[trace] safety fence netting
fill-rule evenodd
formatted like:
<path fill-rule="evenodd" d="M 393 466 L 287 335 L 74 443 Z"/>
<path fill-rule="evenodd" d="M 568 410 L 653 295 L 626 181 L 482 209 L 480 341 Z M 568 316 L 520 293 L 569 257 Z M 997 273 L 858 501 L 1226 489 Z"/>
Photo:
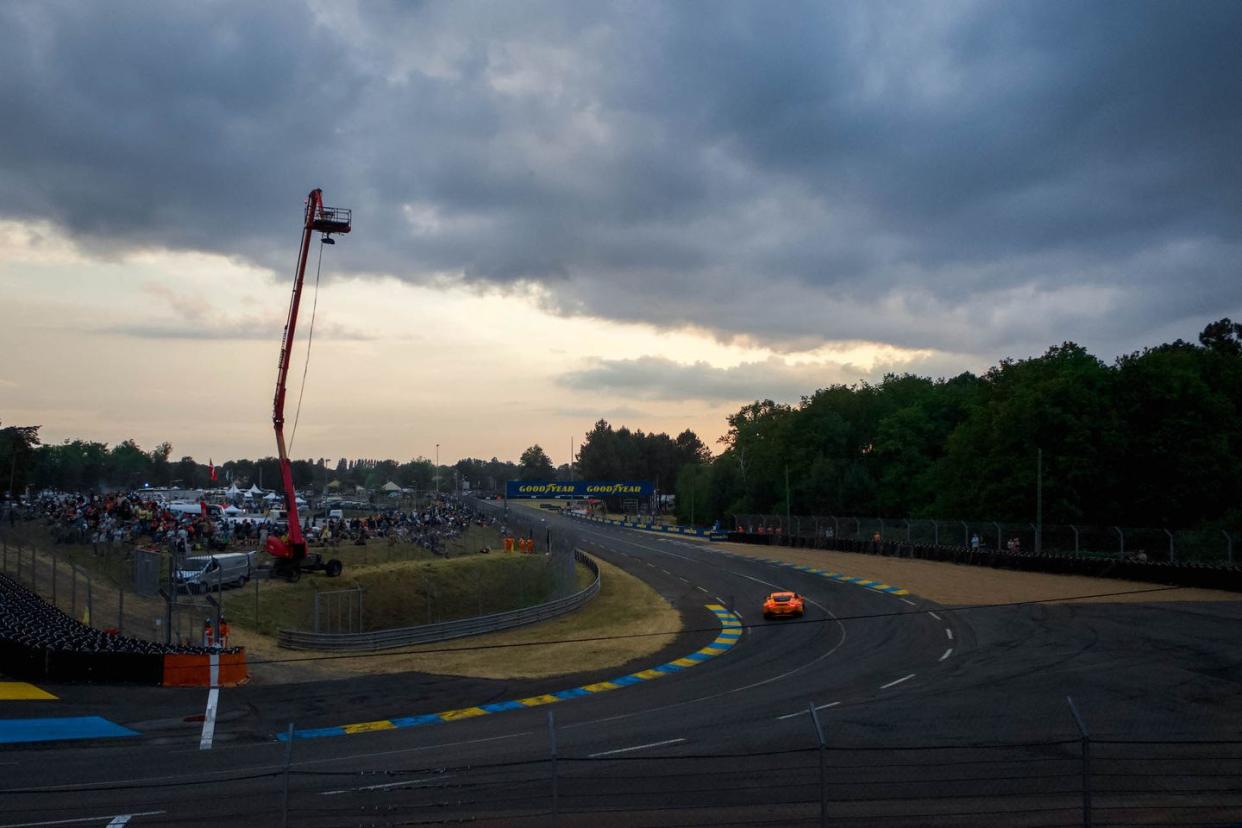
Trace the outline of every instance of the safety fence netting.
<path fill-rule="evenodd" d="M 144 791 L 140 781 L 129 787 L 128 799 L 165 812 L 143 818 L 142 825 L 193 823 L 386 826 L 439 824 L 604 826 L 731 825 L 1010 826 L 1226 825 L 1242 819 L 1242 741 L 1142 741 L 1073 739 L 1010 744 L 792 747 L 765 751 L 704 753 L 689 745 L 636 752 L 626 748 L 584 754 L 555 748 L 555 737 L 541 755 L 521 760 L 437 765 L 395 765 L 353 769 L 350 762 L 299 761 L 294 750 L 283 769 L 158 785 Z M 6 791 L 0 801 L 13 816 L 35 807 L 46 818 L 68 819 L 100 797 L 116 794 L 116 786 L 75 786 L 73 808 L 32 792 Z M 209 792 L 224 782 L 236 794 L 224 799 Z"/>

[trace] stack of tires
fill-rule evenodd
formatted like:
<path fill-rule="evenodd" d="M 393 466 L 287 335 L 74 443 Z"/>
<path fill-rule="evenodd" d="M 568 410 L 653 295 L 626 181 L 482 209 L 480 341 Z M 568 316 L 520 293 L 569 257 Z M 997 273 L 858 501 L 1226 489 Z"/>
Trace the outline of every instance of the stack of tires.
<path fill-rule="evenodd" d="M 164 656 L 170 654 L 207 654 L 207 648 L 171 646 L 108 633 L 83 624 L 45 601 L 6 575 L 0 574 L 0 661 L 6 674 L 17 678 L 69 682 L 162 684 L 164 677 Z"/>

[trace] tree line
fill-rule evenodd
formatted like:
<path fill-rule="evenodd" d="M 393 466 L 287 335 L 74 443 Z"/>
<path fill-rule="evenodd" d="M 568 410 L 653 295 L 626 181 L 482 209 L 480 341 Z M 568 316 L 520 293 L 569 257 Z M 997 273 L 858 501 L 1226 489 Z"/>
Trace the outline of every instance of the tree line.
<path fill-rule="evenodd" d="M 1126 355 L 1108 365 L 1070 341 L 1031 359 L 1002 361 L 979 377 L 967 372 L 947 380 L 893 373 L 876 384 L 835 385 L 819 390 L 792 406 L 765 400 L 747 404 L 728 417 L 722 452 L 710 461 L 686 466 L 678 477 L 679 514 L 688 520 L 692 503 L 698 523 L 745 513 L 968 519 L 1034 522 L 1041 453 L 1043 522 L 1184 528 L 1242 525 L 1242 325 L 1224 318 L 1207 326 L 1194 344 L 1179 340 Z"/>
<path fill-rule="evenodd" d="M 791 405 L 764 400 L 748 403 L 727 418 L 728 429 L 715 456 L 692 430 L 673 436 L 614 426 L 601 418 L 586 435 L 573 465 L 555 466 L 540 445 L 529 446 L 516 462 L 468 458 L 438 468 L 431 460 L 294 460 L 291 467 L 298 488 L 378 487 L 391 480 L 407 488 L 452 490 L 465 480 L 473 490 L 499 491 L 509 479 L 650 480 L 663 490 L 676 489 L 679 517 L 702 524 L 744 512 L 986 520 L 1025 522 L 1035 520 L 1038 459 L 1041 454 L 1044 522 L 1187 528 L 1242 525 L 1242 325 L 1225 318 L 1205 327 L 1195 343 L 1178 340 L 1119 357 L 1109 365 L 1069 341 L 1031 359 L 1002 361 L 983 374 L 936 379 L 906 374 L 885 376 L 880 382 L 827 386 Z M 175 484 L 195 489 L 208 485 L 208 466 L 186 455 L 174 461 L 171 443 L 144 450 L 131 438 L 115 445 L 77 440 L 42 446 L 36 425 L 0 428 L 0 485 L 20 493 L 28 487 L 81 491 Z M 217 468 L 218 481 L 278 486 L 278 460 L 268 458 L 226 461 Z"/>

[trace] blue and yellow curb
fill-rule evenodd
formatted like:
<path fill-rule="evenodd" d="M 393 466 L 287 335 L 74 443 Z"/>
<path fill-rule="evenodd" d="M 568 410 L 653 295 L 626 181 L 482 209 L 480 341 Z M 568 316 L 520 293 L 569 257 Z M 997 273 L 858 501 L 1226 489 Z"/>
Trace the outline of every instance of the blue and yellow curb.
<path fill-rule="evenodd" d="M 721 625 L 721 631 L 711 643 L 690 654 L 658 666 L 608 680 L 532 697 L 486 704 L 441 712 L 335 726 L 293 731 L 293 738 L 300 739 L 340 736 L 440 724 L 515 710 L 525 709 L 593 695 L 647 682 L 688 669 L 727 652 L 735 645 L 742 634 L 743 627 L 737 616 L 719 604 L 709 604 L 705 607 L 716 616 Z M 288 741 L 288 733 L 277 734 L 277 740 Z"/>
<path fill-rule="evenodd" d="M 856 576 L 851 576 L 836 572 L 769 558 L 758 558 L 717 549 L 716 552 L 728 556 L 748 560 L 752 560 L 793 569 L 802 572 L 819 576 L 845 584 L 864 587 L 875 591 L 898 596 L 905 596 L 910 594 L 908 590 L 879 581 L 861 578 Z"/>

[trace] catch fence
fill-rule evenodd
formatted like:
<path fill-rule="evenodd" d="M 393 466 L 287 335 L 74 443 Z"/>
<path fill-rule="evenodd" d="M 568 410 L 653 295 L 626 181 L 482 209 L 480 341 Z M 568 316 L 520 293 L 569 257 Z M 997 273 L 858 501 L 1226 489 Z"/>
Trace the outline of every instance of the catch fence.
<path fill-rule="evenodd" d="M 837 539 L 864 540 L 934 546 L 954 546 L 990 551 L 1039 551 L 1104 559 L 1136 560 L 1163 563 L 1202 563 L 1232 566 L 1235 562 L 1235 541 L 1242 540 L 1242 532 L 1220 529 L 1164 529 L 1111 525 L 1043 524 L 980 520 L 971 521 L 924 518 L 889 518 L 829 515 L 734 514 L 734 530 L 746 534 L 766 534 L 808 541 Z"/>
<path fill-rule="evenodd" d="M 280 630 L 278 644 L 284 648 L 341 651 L 371 651 L 488 633 L 546 620 L 577 609 L 599 594 L 601 576 L 596 562 L 579 550 L 577 532 L 559 527 L 556 531 L 537 513 L 518 512 L 480 501 L 474 503 L 481 513 L 494 520 L 502 535 L 532 540 L 534 549 L 520 561 L 514 581 L 501 586 L 503 594 L 486 594 L 481 569 L 476 568 L 476 581 L 459 585 L 467 595 L 473 590 L 473 603 L 478 612 L 466 617 L 443 619 L 436 615 L 437 604 L 446 604 L 429 586 L 415 585 L 409 600 L 414 616 L 426 612 L 426 621 L 420 625 L 367 631 L 362 617 L 363 600 L 361 591 L 353 598 L 347 593 L 321 599 L 317 593 L 311 630 Z M 581 564 L 593 576 L 586 586 L 579 588 L 575 563 Z M 531 605 L 527 599 L 539 595 L 552 597 Z M 514 605 L 518 607 L 502 611 L 486 611 L 490 607 Z"/>

